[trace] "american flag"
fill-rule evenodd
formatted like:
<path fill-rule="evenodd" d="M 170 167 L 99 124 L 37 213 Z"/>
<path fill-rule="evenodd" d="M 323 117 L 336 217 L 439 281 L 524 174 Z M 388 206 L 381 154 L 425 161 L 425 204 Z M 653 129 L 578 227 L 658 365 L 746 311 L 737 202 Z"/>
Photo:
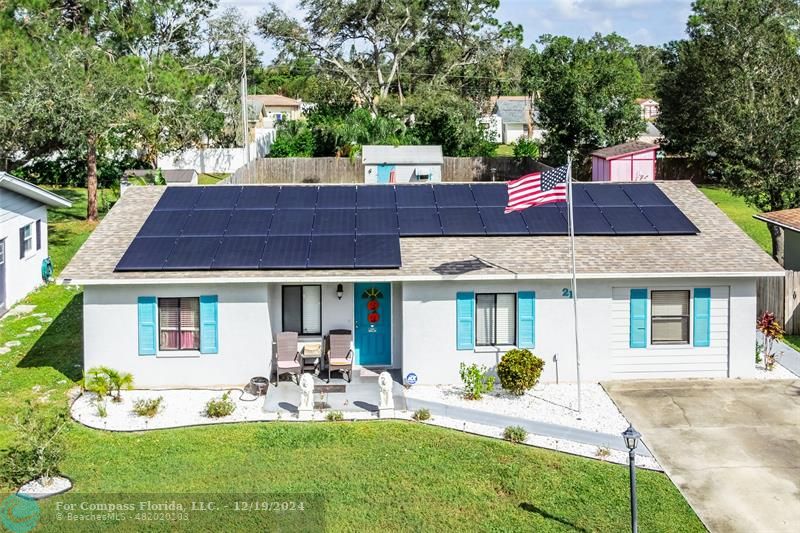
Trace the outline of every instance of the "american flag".
<path fill-rule="evenodd" d="M 570 168 L 566 165 L 543 172 L 536 172 L 508 182 L 508 204 L 505 213 L 521 210 L 531 207 L 559 201 L 567 201 L 567 176 Z"/>

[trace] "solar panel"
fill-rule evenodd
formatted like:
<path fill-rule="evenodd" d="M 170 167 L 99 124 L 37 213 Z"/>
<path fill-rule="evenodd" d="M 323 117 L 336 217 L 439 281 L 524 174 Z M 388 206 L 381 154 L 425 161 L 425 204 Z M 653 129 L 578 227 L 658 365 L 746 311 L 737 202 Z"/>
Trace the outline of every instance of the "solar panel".
<path fill-rule="evenodd" d="M 399 237 L 395 235 L 359 235 L 356 240 L 355 247 L 355 268 L 399 268 L 401 265 L 400 242 Z"/>
<path fill-rule="evenodd" d="M 173 249 L 164 265 L 163 270 L 206 270 L 211 268 L 212 262 L 220 243 L 221 237 L 179 237 L 176 241 Z"/>
<path fill-rule="evenodd" d="M 313 236 L 311 243 L 308 260 L 308 268 L 354 268 L 355 241 L 353 236 L 346 236 L 337 235 L 333 236 Z"/>
<path fill-rule="evenodd" d="M 478 206 L 506 206 L 508 201 L 507 184 L 472 184 L 471 187 L 473 195 Z"/>
<path fill-rule="evenodd" d="M 450 185 L 438 184 L 433 186 L 436 202 L 438 207 L 474 207 L 476 204 L 470 187 L 466 184 L 458 184 Z"/>
<path fill-rule="evenodd" d="M 441 222 L 436 208 L 432 207 L 428 208 L 398 208 L 398 216 L 400 235 L 404 237 L 413 236 L 442 236 L 442 231 Z"/>
<path fill-rule="evenodd" d="M 154 210 L 173 210 L 192 209 L 205 189 L 201 187 L 167 187 L 156 206 Z"/>
<path fill-rule="evenodd" d="M 299 209 L 312 209 L 315 207 L 318 190 L 318 187 L 304 186 L 282 186 L 277 200 L 276 207 L 280 209 L 286 209 L 290 208 Z"/>
<path fill-rule="evenodd" d="M 657 234 L 656 230 L 649 220 L 644 216 L 639 208 L 634 206 L 628 207 L 606 207 L 600 208 L 603 214 L 613 228 L 616 234 L 623 235 L 636 235 Z"/>
<path fill-rule="evenodd" d="M 521 212 L 523 218 L 531 235 L 565 235 L 568 231 L 568 226 L 567 221 L 561 209 L 554 204 L 529 208 Z"/>
<path fill-rule="evenodd" d="M 222 236 L 230 221 L 232 210 L 194 210 L 187 219 L 183 227 L 182 236 Z"/>
<path fill-rule="evenodd" d="M 318 209 L 316 212 L 313 225 L 313 235 L 343 235 L 348 234 L 352 236 L 355 234 L 356 217 L 356 213 L 355 209 Z"/>
<path fill-rule="evenodd" d="M 395 209 L 357 209 L 356 226 L 356 230 L 358 234 L 398 234 L 398 221 Z"/>
<path fill-rule="evenodd" d="M 485 235 L 485 229 L 477 207 L 452 207 L 450 208 L 440 208 L 439 213 L 444 235 L 448 236 L 459 235 Z"/>
<path fill-rule="evenodd" d="M 280 187 L 276 186 L 246 186 L 238 200 L 236 207 L 238 209 L 273 209 L 277 201 L 280 191 Z"/>
<path fill-rule="evenodd" d="M 266 236 L 259 237 L 251 236 L 227 236 L 222 239 L 213 261 L 211 269 L 258 269 L 266 241 Z"/>
<path fill-rule="evenodd" d="M 480 213 L 487 235 L 528 235 L 528 229 L 522 215 L 518 212 L 514 212 L 506 214 L 504 212 L 505 207 L 494 207 L 489 206 L 480 208 Z"/>
<path fill-rule="evenodd" d="M 291 269 L 302 269 L 306 268 L 309 247 L 311 238 L 308 236 L 274 236 L 270 235 L 265 245 L 260 264 L 260 269 L 278 269 L 282 268 Z"/>
<path fill-rule="evenodd" d="M 180 233 L 186 220 L 189 215 L 190 211 L 180 210 L 182 211 L 173 210 L 168 211 L 156 211 L 152 212 L 140 230 L 138 235 L 150 237 L 161 236 L 170 236 L 177 237 Z"/>
<path fill-rule="evenodd" d="M 195 204 L 194 209 L 231 209 L 235 206 L 242 191 L 242 186 L 214 186 L 212 187 L 204 187 L 203 193 Z"/>
<path fill-rule="evenodd" d="M 356 200 L 356 205 L 360 208 L 396 208 L 395 192 L 395 188 L 388 185 L 360 185 L 357 187 Z"/>
<path fill-rule="evenodd" d="M 671 201 L 661 190 L 658 186 L 652 183 L 641 183 L 637 184 L 622 184 L 620 185 L 633 202 L 640 207 L 647 206 L 671 206 L 675 205 Z"/>
<path fill-rule="evenodd" d="M 593 199 L 595 204 L 601 207 L 613 207 L 634 206 L 633 202 L 620 185 L 602 184 L 596 184 L 587 189 L 589 196 Z"/>
<path fill-rule="evenodd" d="M 396 185 L 396 193 L 397 205 L 399 208 L 408 207 L 435 207 L 435 199 L 433 189 L 430 185 L 413 184 L 411 185 Z"/>
<path fill-rule="evenodd" d="M 124 271 L 153 270 L 161 270 L 166 260 L 174 246 L 176 239 L 171 237 L 167 238 L 163 237 L 136 237 L 131 243 L 123 256 L 117 265 L 115 270 Z"/>
<path fill-rule="evenodd" d="M 612 235 L 615 233 L 609 222 L 603 215 L 599 207 L 584 207 L 574 206 L 574 215 L 575 233 L 583 235 Z"/>
<path fill-rule="evenodd" d="M 699 232 L 695 225 L 676 207 L 674 206 L 645 206 L 640 209 L 647 218 L 655 227 L 659 234 L 665 235 L 674 234 L 695 234 Z"/>
<path fill-rule="evenodd" d="M 356 189 L 352 186 L 320 186 L 317 200 L 317 209 L 328 209 L 355 208 L 356 202 Z"/>
<path fill-rule="evenodd" d="M 268 234 L 274 209 L 251 209 L 237 210 L 233 211 L 232 215 L 225 234 L 227 236 L 265 236 Z"/>
<path fill-rule="evenodd" d="M 572 189 L 573 196 L 574 198 L 573 202 L 573 206 L 578 207 L 591 206 L 595 206 L 593 199 L 589 195 L 587 191 L 587 184 L 573 184 Z"/>
<path fill-rule="evenodd" d="M 307 236 L 311 234 L 315 211 L 312 209 L 292 209 L 288 210 L 274 210 L 269 233 L 271 235 L 303 235 Z"/>

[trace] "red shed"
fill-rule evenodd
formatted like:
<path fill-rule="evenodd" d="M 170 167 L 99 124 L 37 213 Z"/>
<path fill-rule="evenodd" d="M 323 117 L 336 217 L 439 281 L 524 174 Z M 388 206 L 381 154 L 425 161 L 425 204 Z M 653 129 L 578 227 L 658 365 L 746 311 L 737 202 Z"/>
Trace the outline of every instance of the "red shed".
<path fill-rule="evenodd" d="M 656 154 L 660 146 L 639 141 L 635 141 L 605 148 L 592 152 L 592 181 L 654 181 L 656 177 Z"/>

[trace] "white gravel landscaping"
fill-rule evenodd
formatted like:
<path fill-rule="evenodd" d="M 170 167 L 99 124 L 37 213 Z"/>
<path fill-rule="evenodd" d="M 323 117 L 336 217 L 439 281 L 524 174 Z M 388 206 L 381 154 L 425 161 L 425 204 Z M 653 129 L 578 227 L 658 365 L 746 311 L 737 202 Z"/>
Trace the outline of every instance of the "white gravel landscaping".
<path fill-rule="evenodd" d="M 577 412 L 577 386 L 573 384 L 541 384 L 521 396 L 514 396 L 499 388 L 487 394 L 480 400 L 468 400 L 464 398 L 463 387 L 449 385 L 431 386 L 414 386 L 406 391 L 407 397 L 478 410 L 530 420 L 555 424 L 581 429 L 606 433 L 619 434 L 628 427 L 628 422 L 620 412 L 602 387 L 596 383 L 584 383 L 582 387 L 582 404 L 581 413 Z"/>
<path fill-rule="evenodd" d="M 628 465 L 628 453 L 607 449 L 602 450 L 595 446 L 536 435 L 529 434 L 525 441 L 526 445 L 549 449 L 580 456 L 624 465 Z M 503 439 L 503 429 L 492 426 L 466 422 L 462 420 L 439 416 L 434 416 L 424 423 L 458 430 L 473 434 L 496 438 Z M 638 467 L 659 471 L 664 471 L 654 458 L 637 455 L 636 462 Z"/>
<path fill-rule="evenodd" d="M 796 379 L 799 377 L 781 365 L 780 363 L 776 362 L 771 371 L 766 370 L 763 364 L 756 364 L 756 373 L 753 379 L 762 380 Z"/>
<path fill-rule="evenodd" d="M 18 494 L 35 499 L 40 499 L 65 492 L 73 487 L 70 480 L 64 477 L 58 476 L 52 476 L 46 484 L 41 478 L 33 480 L 25 484 L 18 490 Z"/>

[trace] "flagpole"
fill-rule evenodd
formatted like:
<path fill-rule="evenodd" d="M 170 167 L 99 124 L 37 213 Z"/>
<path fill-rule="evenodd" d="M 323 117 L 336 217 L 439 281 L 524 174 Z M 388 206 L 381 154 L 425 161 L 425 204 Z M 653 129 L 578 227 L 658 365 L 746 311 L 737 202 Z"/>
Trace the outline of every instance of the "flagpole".
<path fill-rule="evenodd" d="M 568 220 L 571 251 L 572 291 L 572 295 L 574 322 L 575 350 L 576 358 L 577 398 L 577 409 L 580 414 L 581 411 L 581 389 L 580 366 L 580 357 L 578 331 L 578 319 L 577 300 L 578 296 L 576 274 L 576 257 L 574 227 L 573 203 L 572 170 L 572 157 L 571 153 L 568 157 L 567 179 L 568 185 Z"/>

